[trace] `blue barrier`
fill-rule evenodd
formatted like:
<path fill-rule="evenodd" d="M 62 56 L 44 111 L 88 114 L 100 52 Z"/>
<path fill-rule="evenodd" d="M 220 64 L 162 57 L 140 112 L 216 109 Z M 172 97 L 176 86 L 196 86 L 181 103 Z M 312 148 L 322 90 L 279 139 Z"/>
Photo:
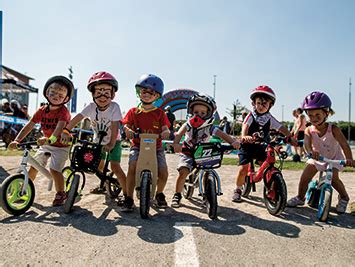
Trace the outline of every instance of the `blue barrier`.
<path fill-rule="evenodd" d="M 11 116 L 4 115 L 0 114 L 0 122 L 5 122 L 11 124 L 16 124 L 25 125 L 28 121 L 29 120 L 23 119 L 22 119 Z"/>

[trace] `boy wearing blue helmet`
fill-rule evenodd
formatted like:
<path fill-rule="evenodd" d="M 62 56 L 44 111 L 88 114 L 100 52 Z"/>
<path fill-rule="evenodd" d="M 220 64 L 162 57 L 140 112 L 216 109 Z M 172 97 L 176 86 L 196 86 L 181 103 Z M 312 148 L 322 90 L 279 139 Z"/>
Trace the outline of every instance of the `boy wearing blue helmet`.
<path fill-rule="evenodd" d="M 164 111 L 152 104 L 162 96 L 164 89 L 163 81 L 157 76 L 150 74 L 145 74 L 136 82 L 136 91 L 137 95 L 140 99 L 140 104 L 136 107 L 130 109 L 122 121 L 126 135 L 132 142 L 129 159 L 129 166 L 127 176 L 127 196 L 125 199 L 122 211 L 132 211 L 134 207 L 133 195 L 135 186 L 135 178 L 136 166 L 139 154 L 139 148 L 140 142 L 139 138 L 134 138 L 134 133 L 136 133 L 138 129 L 143 133 L 149 133 L 160 134 L 163 139 L 168 139 L 170 134 L 169 127 L 170 123 Z M 164 193 L 163 193 L 168 177 L 168 171 L 164 151 L 162 144 L 161 139 L 157 139 L 157 146 L 158 171 L 157 192 L 155 197 L 158 207 L 163 208 L 167 206 Z"/>

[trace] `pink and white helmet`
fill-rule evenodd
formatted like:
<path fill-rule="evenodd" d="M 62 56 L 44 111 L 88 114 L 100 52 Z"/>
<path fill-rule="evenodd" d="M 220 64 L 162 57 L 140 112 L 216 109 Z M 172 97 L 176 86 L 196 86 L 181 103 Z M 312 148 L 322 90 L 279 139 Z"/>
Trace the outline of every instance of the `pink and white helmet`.
<path fill-rule="evenodd" d="M 255 97 L 259 95 L 265 95 L 269 97 L 272 100 L 273 104 L 274 104 L 276 100 L 276 96 L 274 92 L 270 87 L 265 85 L 261 85 L 252 90 L 251 94 L 250 95 L 250 99 L 254 101 Z"/>

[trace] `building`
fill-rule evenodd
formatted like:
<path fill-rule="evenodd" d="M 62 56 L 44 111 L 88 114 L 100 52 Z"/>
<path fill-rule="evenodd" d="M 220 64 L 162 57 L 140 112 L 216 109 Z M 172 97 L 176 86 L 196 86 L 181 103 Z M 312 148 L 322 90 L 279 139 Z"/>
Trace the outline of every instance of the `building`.
<path fill-rule="evenodd" d="M 20 104 L 24 104 L 29 105 L 29 93 L 38 93 L 38 89 L 29 85 L 30 81 L 35 79 L 12 69 L 3 65 L 1 67 L 0 94 L 0 99 L 6 98 L 10 101 L 14 99 L 18 100 Z"/>

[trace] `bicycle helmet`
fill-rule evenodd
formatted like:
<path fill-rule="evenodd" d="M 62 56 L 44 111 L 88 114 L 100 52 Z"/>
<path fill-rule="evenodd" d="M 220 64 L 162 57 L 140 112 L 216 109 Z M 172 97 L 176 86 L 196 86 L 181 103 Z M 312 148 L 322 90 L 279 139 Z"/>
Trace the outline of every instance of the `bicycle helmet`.
<path fill-rule="evenodd" d="M 213 124 L 214 118 L 214 114 L 216 110 L 217 109 L 216 104 L 213 98 L 207 95 L 198 93 L 199 94 L 192 95 L 189 99 L 187 103 L 187 113 L 190 118 L 188 121 L 190 125 L 194 128 L 202 128 L 210 125 Z M 200 117 L 193 114 L 193 106 L 195 105 L 198 104 L 206 106 L 208 110 L 207 109 L 207 114 L 205 118 L 200 118 Z"/>
<path fill-rule="evenodd" d="M 162 80 L 162 79 L 155 75 L 151 74 L 143 74 L 136 83 L 135 87 L 137 92 L 141 88 L 150 89 L 156 92 L 161 96 L 163 95 L 164 91 L 164 84 Z"/>
<path fill-rule="evenodd" d="M 4 98 L 1 100 L 1 104 L 4 105 L 9 103 L 8 99 Z"/>
<path fill-rule="evenodd" d="M 261 85 L 253 89 L 251 93 L 250 94 L 250 99 L 254 101 L 255 97 L 259 95 L 265 95 L 272 100 L 272 104 L 274 104 L 276 100 L 276 96 L 273 90 L 269 87 L 265 85 Z"/>
<path fill-rule="evenodd" d="M 303 110 L 318 109 L 330 109 L 332 104 L 331 100 L 330 99 L 326 94 L 322 92 L 314 91 L 306 96 L 303 102 L 302 107 Z"/>
<path fill-rule="evenodd" d="M 114 76 L 107 72 L 101 71 L 102 72 L 97 72 L 92 75 L 89 80 L 87 85 L 87 89 L 92 93 L 94 86 L 100 83 L 105 83 L 110 84 L 113 88 L 115 93 L 116 92 L 118 91 L 118 82 Z"/>
<path fill-rule="evenodd" d="M 64 76 L 54 76 L 50 78 L 49 78 L 45 85 L 44 84 L 43 94 L 44 96 L 50 104 L 51 104 L 47 96 L 46 92 L 49 87 L 52 83 L 57 83 L 67 88 L 67 97 L 68 97 L 67 101 L 65 101 L 61 104 L 65 104 L 70 101 L 74 93 L 74 86 L 72 82 L 67 78 Z"/>

